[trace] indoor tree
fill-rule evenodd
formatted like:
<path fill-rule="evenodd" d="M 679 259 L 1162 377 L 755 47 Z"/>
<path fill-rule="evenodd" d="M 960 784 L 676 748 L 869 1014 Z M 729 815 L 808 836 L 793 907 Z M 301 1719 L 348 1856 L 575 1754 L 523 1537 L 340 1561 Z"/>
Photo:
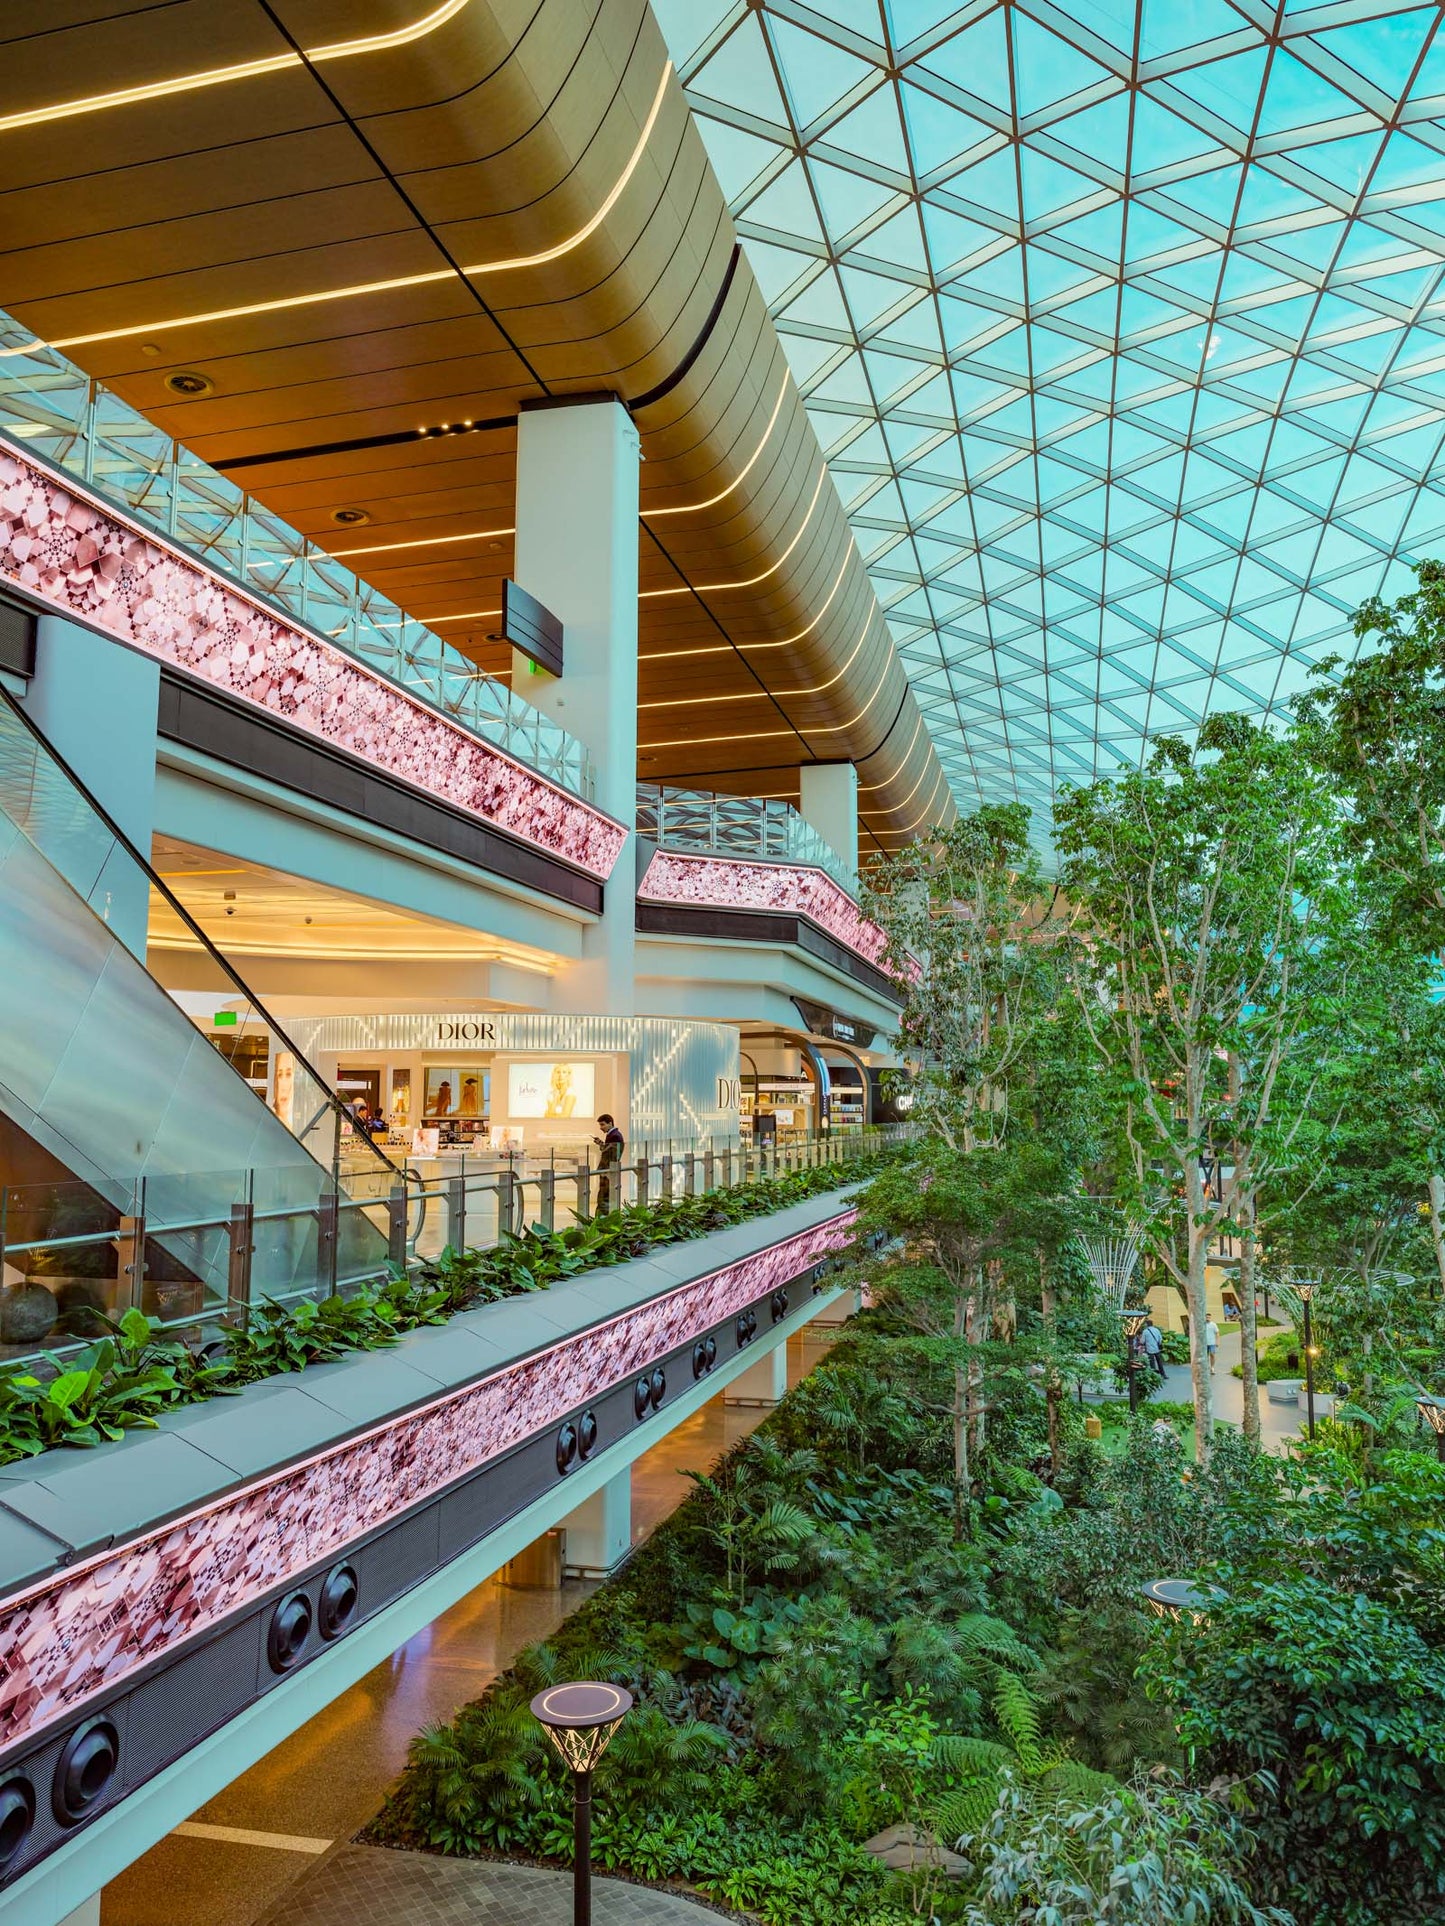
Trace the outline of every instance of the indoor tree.
<path fill-rule="evenodd" d="M 1143 768 L 1063 791 L 1055 816 L 1061 885 L 1079 919 L 1074 952 L 1078 1006 L 1117 1095 L 1135 1204 L 1145 1214 L 1151 1251 L 1184 1290 L 1189 1311 L 1197 1453 L 1205 1458 L 1212 1442 L 1213 1402 L 1203 1343 L 1207 1254 L 1223 1230 L 1249 1222 L 1253 1198 L 1309 1101 L 1287 1123 L 1276 1111 L 1280 1067 L 1318 1011 L 1320 953 L 1343 954 L 1333 938 L 1344 917 L 1336 804 L 1298 738 L 1228 714 L 1206 720 L 1193 753 L 1179 737 L 1160 736 Z"/>

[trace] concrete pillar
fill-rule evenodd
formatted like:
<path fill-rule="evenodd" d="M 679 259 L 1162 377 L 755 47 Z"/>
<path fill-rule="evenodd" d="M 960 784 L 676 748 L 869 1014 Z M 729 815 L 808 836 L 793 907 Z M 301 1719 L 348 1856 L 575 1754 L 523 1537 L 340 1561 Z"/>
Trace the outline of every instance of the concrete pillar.
<path fill-rule="evenodd" d="M 101 1916 L 101 1895 L 97 1893 L 58 1922 L 58 1926 L 100 1926 Z"/>
<path fill-rule="evenodd" d="M 41 615 L 37 630 L 36 668 L 23 706 L 36 727 L 144 857 L 149 860 L 153 827 L 160 671 L 157 661 L 57 616 Z M 108 900 L 94 903 L 129 949 L 144 962 L 149 908 L 148 884 L 139 871 L 115 862 L 108 877 Z"/>
<path fill-rule="evenodd" d="M 516 582 L 545 605 L 564 625 L 562 677 L 535 673 L 527 659 L 513 652 L 513 689 L 587 745 L 596 767 L 598 805 L 633 828 L 637 777 L 639 435 L 621 402 L 609 398 L 524 405 L 518 421 L 515 560 Z M 572 1013 L 628 1015 L 634 1013 L 635 938 L 634 846 L 629 838 L 606 887 L 601 923 L 584 931 L 583 958 L 558 977 L 558 1005 Z"/>
<path fill-rule="evenodd" d="M 800 815 L 844 861 L 850 869 L 856 870 L 858 862 L 858 783 L 856 766 L 849 762 L 803 764 L 800 769 Z"/>
<path fill-rule="evenodd" d="M 631 1548 L 632 1510 L 631 1466 L 623 1469 L 561 1522 L 565 1535 L 564 1572 L 569 1577 L 603 1578 L 616 1568 Z"/>
<path fill-rule="evenodd" d="M 787 1342 L 782 1339 L 769 1352 L 727 1385 L 724 1395 L 725 1403 L 750 1406 L 770 1406 L 779 1403 L 787 1391 Z"/>

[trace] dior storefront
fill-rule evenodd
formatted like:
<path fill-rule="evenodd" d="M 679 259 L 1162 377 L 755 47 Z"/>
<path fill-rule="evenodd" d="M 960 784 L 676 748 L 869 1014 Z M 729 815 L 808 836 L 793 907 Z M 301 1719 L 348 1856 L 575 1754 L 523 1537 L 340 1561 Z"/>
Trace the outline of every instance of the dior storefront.
<path fill-rule="evenodd" d="M 291 1017 L 286 1023 L 296 1045 L 347 1100 L 363 1100 L 389 1124 L 388 1143 L 416 1154 L 471 1148 L 541 1153 L 569 1151 L 591 1145 L 599 1112 L 611 1112 L 635 1147 L 712 1142 L 718 1149 L 739 1143 L 739 1041 L 737 1031 L 725 1025 L 664 1018 L 549 1015 L 440 1010 L 424 1013 Z M 285 1051 L 272 1053 L 269 1098 L 284 1122 L 290 1082 Z"/>

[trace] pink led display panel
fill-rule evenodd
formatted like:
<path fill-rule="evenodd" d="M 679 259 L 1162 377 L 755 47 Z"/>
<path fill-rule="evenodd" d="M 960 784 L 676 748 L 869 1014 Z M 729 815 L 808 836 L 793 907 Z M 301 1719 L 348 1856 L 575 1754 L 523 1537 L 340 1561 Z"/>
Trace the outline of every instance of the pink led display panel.
<path fill-rule="evenodd" d="M 855 1214 L 850 1210 L 295 1465 L 251 1484 L 137 1540 L 52 1576 L 0 1606 L 0 1749 L 26 1742 L 132 1674 L 218 1626 L 299 1574 L 330 1559 L 388 1520 L 465 1478 L 520 1442 L 558 1423 L 609 1387 L 699 1336 L 841 1246 Z"/>
<path fill-rule="evenodd" d="M 803 915 L 850 950 L 879 967 L 885 967 L 886 939 L 883 932 L 826 872 L 809 867 L 659 850 L 650 860 L 638 890 L 639 898 L 653 902 Z"/>
<path fill-rule="evenodd" d="M 360 757 L 372 766 L 600 879 L 608 878 L 626 838 L 625 828 L 378 675 L 348 652 L 299 628 L 198 564 L 12 452 L 0 453 L 0 576 L 39 599 L 342 750 Z"/>

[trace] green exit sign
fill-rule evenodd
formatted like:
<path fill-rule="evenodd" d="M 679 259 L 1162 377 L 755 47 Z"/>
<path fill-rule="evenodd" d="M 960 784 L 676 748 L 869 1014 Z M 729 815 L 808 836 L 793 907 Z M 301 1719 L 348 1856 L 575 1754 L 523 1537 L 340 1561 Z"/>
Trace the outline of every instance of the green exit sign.
<path fill-rule="evenodd" d="M 213 1014 L 213 1027 L 236 1027 L 238 1023 L 238 1013 L 234 1011 L 218 1011 Z"/>

